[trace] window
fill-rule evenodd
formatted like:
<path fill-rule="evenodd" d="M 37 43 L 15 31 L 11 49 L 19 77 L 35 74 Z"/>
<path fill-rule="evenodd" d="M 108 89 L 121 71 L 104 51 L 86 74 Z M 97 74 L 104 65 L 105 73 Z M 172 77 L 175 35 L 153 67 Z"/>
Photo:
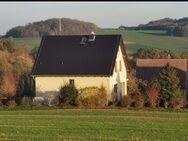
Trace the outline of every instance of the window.
<path fill-rule="evenodd" d="M 121 72 L 121 62 L 120 60 L 119 62 L 119 66 L 120 68 L 119 68 Z"/>
<path fill-rule="evenodd" d="M 117 84 L 115 84 L 114 87 L 114 93 L 117 93 Z"/>
<path fill-rule="evenodd" d="M 115 61 L 115 72 L 117 72 L 117 63 Z"/>
<path fill-rule="evenodd" d="M 69 82 L 70 85 L 74 85 L 74 79 L 70 79 Z"/>

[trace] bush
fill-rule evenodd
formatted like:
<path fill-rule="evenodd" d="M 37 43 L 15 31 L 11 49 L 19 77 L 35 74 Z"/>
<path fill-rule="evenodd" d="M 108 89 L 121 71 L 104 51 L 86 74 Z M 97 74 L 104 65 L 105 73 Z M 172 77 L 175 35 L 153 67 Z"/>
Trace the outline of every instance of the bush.
<path fill-rule="evenodd" d="M 141 94 L 136 94 L 135 97 L 135 107 L 138 108 L 142 108 L 144 105 L 144 100 Z"/>
<path fill-rule="evenodd" d="M 83 107 L 90 108 L 105 107 L 107 104 L 107 94 L 106 90 L 102 85 L 100 88 L 96 87 L 88 87 L 80 89 L 80 92 L 78 98 L 78 102 L 79 106 Z"/>
<path fill-rule="evenodd" d="M 53 105 L 51 106 L 59 106 L 60 104 L 60 97 L 59 96 L 55 96 L 52 100 L 51 104 Z"/>
<path fill-rule="evenodd" d="M 109 102 L 108 100 L 108 106 L 113 106 L 117 105 L 118 101 L 117 98 L 117 94 L 113 92 L 111 94 L 111 98 Z"/>
<path fill-rule="evenodd" d="M 33 106 L 35 106 L 39 107 L 45 104 L 45 100 L 44 97 L 34 97 L 33 102 L 32 101 Z"/>
<path fill-rule="evenodd" d="M 60 94 L 59 96 L 61 104 L 65 106 L 66 105 L 77 106 L 77 102 L 78 92 L 77 88 L 73 85 L 71 84 L 66 84 L 60 88 Z"/>
<path fill-rule="evenodd" d="M 15 101 L 16 100 L 11 100 L 7 102 L 8 109 L 14 109 L 17 105 Z"/>
<path fill-rule="evenodd" d="M 155 108 L 157 106 L 159 98 L 159 92 L 160 90 L 157 84 L 155 83 L 153 83 L 149 85 L 146 89 L 146 98 L 150 108 Z"/>
<path fill-rule="evenodd" d="M 180 109 L 184 107 L 185 105 L 183 98 L 172 98 L 170 102 L 170 107 L 176 109 Z"/>
<path fill-rule="evenodd" d="M 23 97 L 21 101 L 21 102 L 20 106 L 25 109 L 32 109 L 32 98 L 30 97 Z"/>
<path fill-rule="evenodd" d="M 131 99 L 130 95 L 125 95 L 123 96 L 122 97 L 120 103 L 121 106 L 124 107 L 130 107 L 131 103 Z"/>

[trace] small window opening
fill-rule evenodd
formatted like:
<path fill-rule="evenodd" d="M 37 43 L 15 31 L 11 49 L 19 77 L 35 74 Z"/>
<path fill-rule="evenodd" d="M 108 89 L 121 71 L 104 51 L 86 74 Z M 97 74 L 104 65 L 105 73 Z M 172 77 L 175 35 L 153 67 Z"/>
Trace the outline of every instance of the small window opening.
<path fill-rule="evenodd" d="M 115 61 L 115 72 L 117 72 L 117 63 Z"/>
<path fill-rule="evenodd" d="M 86 37 L 82 37 L 80 44 L 81 45 L 85 47 L 88 45 L 88 38 Z"/>
<path fill-rule="evenodd" d="M 63 61 L 59 62 L 63 65 Z"/>
<path fill-rule="evenodd" d="M 114 87 L 114 93 L 118 94 L 117 93 L 117 84 L 115 84 Z"/>
<path fill-rule="evenodd" d="M 70 85 L 74 85 L 74 79 L 70 79 L 69 82 Z"/>
<path fill-rule="evenodd" d="M 120 68 L 120 72 L 122 70 L 121 67 L 121 61 L 119 61 Z"/>

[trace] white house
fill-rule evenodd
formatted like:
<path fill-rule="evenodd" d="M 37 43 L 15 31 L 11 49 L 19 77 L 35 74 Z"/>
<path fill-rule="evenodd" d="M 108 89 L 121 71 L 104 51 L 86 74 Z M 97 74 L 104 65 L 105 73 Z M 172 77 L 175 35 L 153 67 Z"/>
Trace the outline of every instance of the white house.
<path fill-rule="evenodd" d="M 106 88 L 108 95 L 109 100 L 110 100 L 112 92 L 116 93 L 119 100 L 122 95 L 127 95 L 127 79 L 128 63 L 126 54 L 125 49 L 121 35 L 96 35 L 92 34 L 90 35 L 81 35 L 59 36 L 46 36 L 42 38 L 40 46 L 36 60 L 33 68 L 32 75 L 35 80 L 36 96 L 42 96 L 44 97 L 48 95 L 57 95 L 60 87 L 66 83 L 73 83 L 78 88 L 82 88 L 90 86 L 95 86 L 99 87 L 102 85 Z"/>

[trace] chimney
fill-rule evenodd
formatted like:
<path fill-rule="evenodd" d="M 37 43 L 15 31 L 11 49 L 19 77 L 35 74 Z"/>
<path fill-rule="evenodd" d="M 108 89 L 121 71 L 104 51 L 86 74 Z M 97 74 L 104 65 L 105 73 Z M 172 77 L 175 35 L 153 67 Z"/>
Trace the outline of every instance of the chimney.
<path fill-rule="evenodd" d="M 89 41 L 94 41 L 95 39 L 95 34 L 96 33 L 92 32 L 91 33 L 89 36 Z"/>

